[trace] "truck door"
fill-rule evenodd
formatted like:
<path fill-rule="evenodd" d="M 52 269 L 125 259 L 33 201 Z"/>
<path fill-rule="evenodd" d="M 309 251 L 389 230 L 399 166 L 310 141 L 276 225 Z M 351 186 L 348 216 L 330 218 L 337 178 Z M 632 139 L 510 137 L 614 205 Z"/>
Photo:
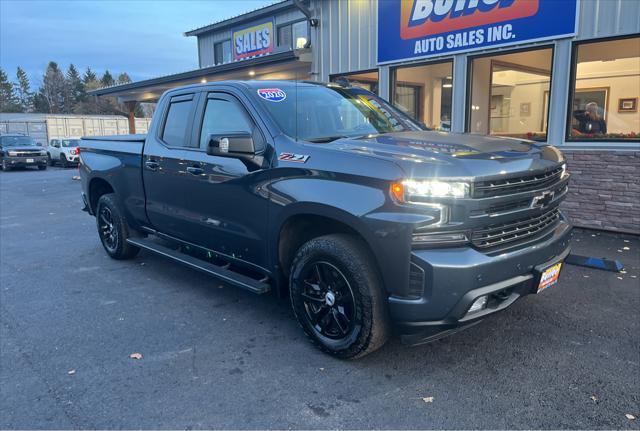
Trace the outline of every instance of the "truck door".
<path fill-rule="evenodd" d="M 192 236 L 194 215 L 189 209 L 190 194 L 188 192 L 194 176 L 186 169 L 193 164 L 192 160 L 197 157 L 198 147 L 193 141 L 191 131 L 199 93 L 179 93 L 171 97 L 163 111 L 158 113 L 162 119 L 157 134 L 149 134 L 146 141 L 142 161 L 143 182 L 145 189 L 147 216 L 152 226 L 161 232 L 188 241 Z"/>
<path fill-rule="evenodd" d="M 192 125 L 187 129 L 193 131 L 187 139 L 191 142 L 190 147 L 177 150 L 170 163 L 167 157 L 156 161 L 160 164 L 154 173 L 171 179 L 151 186 L 163 188 L 157 193 L 168 194 L 158 210 L 159 202 L 147 201 L 148 206 L 155 208 L 148 212 L 152 223 L 161 231 L 236 259 L 262 267 L 267 267 L 266 234 L 268 201 L 260 185 L 267 181 L 268 170 L 248 165 L 235 158 L 211 156 L 206 154 L 207 137 L 212 134 L 222 137 L 227 133 L 247 132 L 252 134 L 257 149 L 265 150 L 265 139 L 253 118 L 237 97 L 229 93 L 212 92 L 201 94 Z"/>

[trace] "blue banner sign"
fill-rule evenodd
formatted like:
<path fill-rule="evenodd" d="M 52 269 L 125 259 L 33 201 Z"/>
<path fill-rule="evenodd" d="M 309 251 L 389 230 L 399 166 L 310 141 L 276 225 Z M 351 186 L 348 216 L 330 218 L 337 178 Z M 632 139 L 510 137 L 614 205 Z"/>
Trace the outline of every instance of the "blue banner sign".
<path fill-rule="evenodd" d="M 468 51 L 541 40 L 571 36 L 575 34 L 576 26 L 577 0 L 378 0 L 378 63 L 387 63 L 402 60 L 431 57 L 455 52 Z"/>

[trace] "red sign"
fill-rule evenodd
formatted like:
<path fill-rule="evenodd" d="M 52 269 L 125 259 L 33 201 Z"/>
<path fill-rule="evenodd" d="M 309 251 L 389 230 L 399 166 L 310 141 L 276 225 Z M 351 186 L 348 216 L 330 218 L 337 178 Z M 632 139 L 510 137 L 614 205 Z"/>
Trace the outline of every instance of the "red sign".
<path fill-rule="evenodd" d="M 539 0 L 402 0 L 400 30 L 402 39 L 411 39 L 485 25 L 498 23 L 536 15 L 539 7 Z"/>

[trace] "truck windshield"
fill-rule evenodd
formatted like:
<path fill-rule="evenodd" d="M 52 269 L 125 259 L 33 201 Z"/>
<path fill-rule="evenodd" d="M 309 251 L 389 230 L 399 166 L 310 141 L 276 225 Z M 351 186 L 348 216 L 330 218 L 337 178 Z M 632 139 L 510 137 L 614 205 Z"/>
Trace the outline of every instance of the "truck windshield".
<path fill-rule="evenodd" d="M 422 130 L 421 126 L 374 94 L 362 89 L 303 84 L 301 85 L 287 85 L 280 88 L 262 89 L 257 90 L 260 101 L 269 111 L 285 134 L 293 138 L 314 142 L 328 142 L 342 138 L 401 131 Z"/>
<path fill-rule="evenodd" d="M 24 136 L 5 136 L 0 138 L 0 144 L 2 147 L 21 146 L 36 146 L 36 142 L 30 137 Z"/>
<path fill-rule="evenodd" d="M 73 139 L 75 140 L 63 140 L 62 143 L 62 147 L 76 147 L 79 145 L 80 141 L 81 140 L 77 140 Z"/>

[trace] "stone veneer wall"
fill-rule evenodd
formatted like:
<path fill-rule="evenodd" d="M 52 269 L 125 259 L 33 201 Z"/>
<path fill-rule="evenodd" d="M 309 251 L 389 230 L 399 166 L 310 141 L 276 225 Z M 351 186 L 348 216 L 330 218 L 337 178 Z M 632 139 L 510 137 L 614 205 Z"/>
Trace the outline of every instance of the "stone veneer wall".
<path fill-rule="evenodd" d="M 561 208 L 570 219 L 575 226 L 617 231 L 640 234 L 640 151 L 623 151 L 581 150 L 561 149 L 567 158 L 567 169 L 572 174 L 569 193 Z"/>

